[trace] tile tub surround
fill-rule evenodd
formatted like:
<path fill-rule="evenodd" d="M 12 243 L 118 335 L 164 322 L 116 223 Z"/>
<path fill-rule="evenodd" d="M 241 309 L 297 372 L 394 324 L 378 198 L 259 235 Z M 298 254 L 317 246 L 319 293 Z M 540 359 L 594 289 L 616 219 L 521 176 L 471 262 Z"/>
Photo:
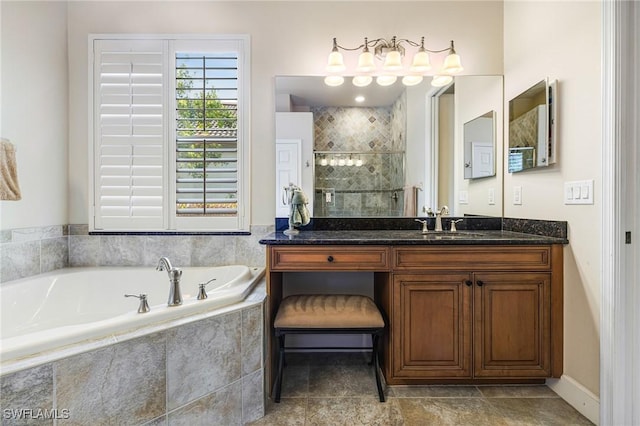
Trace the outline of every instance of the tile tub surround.
<path fill-rule="evenodd" d="M 88 235 L 88 225 L 61 225 L 52 227 L 26 228 L 0 231 L 0 282 L 4 282 L 35 275 L 70 266 L 155 266 L 160 257 L 167 256 L 177 266 L 218 266 L 234 264 L 255 265 L 264 265 L 264 248 L 258 242 L 261 236 L 273 230 L 273 226 L 252 226 L 250 235 Z"/>
<path fill-rule="evenodd" d="M 57 409 L 59 414 L 68 413 L 68 418 L 57 422 L 67 425 L 110 424 L 245 424 L 264 416 L 263 353 L 263 315 L 264 285 L 260 289 L 255 291 L 236 310 L 220 310 L 224 313 L 87 352 L 52 361 L 39 366 L 5 375 L 0 378 L 0 405 L 3 409 Z M 4 417 L 2 425 L 25 424 Z"/>
<path fill-rule="evenodd" d="M 4 282 L 39 274 L 66 267 L 69 263 L 68 231 L 69 233 L 69 225 L 50 226 L 4 230 L 0 231 L 0 282 Z"/>

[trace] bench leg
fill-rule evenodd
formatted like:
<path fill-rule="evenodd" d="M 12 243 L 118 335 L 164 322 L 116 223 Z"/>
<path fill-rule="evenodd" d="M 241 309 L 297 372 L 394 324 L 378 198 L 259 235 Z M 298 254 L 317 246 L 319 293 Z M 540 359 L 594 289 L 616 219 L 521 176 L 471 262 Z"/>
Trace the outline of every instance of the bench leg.
<path fill-rule="evenodd" d="M 272 393 L 273 393 L 275 402 L 278 403 L 280 402 L 282 382 L 283 375 L 284 359 L 285 335 L 278 335 L 279 348 L 278 365 L 278 369 L 276 379 Z"/>
<path fill-rule="evenodd" d="M 372 359 L 371 364 L 373 364 L 374 371 L 378 393 L 380 402 L 385 402 L 385 397 L 384 392 L 382 388 L 381 380 L 379 374 L 379 366 L 377 352 L 378 352 L 378 348 L 379 334 L 372 334 Z"/>

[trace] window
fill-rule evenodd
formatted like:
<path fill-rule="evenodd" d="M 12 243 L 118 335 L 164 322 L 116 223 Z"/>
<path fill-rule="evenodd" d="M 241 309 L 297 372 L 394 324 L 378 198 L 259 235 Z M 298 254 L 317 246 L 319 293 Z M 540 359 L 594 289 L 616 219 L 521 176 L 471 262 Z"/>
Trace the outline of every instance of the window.
<path fill-rule="evenodd" d="M 159 39 L 144 38 L 132 39 L 93 39 L 93 110 L 92 121 L 93 137 L 92 166 L 93 184 L 91 230 L 99 231 L 248 231 L 249 170 L 248 103 L 248 38 L 244 36 L 221 36 L 195 40 L 191 38 Z"/>

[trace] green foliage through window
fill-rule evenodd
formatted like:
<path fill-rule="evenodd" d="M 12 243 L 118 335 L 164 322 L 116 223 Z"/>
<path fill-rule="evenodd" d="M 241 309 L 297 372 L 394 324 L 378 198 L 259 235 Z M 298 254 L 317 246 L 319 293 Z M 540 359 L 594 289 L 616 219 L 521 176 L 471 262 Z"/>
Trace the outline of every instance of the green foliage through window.
<path fill-rule="evenodd" d="M 237 195 L 238 169 L 237 165 L 238 127 L 238 81 L 237 56 L 233 54 L 215 54 L 177 53 L 176 58 L 176 165 L 177 214 L 183 216 L 235 216 L 237 212 Z"/>

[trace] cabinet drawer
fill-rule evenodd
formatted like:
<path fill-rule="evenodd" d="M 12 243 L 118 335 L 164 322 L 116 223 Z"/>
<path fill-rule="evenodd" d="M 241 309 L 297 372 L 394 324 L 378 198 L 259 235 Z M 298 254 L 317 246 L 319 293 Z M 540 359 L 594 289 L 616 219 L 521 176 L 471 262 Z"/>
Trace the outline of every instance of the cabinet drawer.
<path fill-rule="evenodd" d="M 270 267 L 272 271 L 296 271 L 300 270 L 313 271 L 343 271 L 347 270 L 358 271 L 389 271 L 389 251 L 388 247 L 370 246 L 340 246 L 306 247 L 297 246 L 293 247 L 270 247 Z"/>
<path fill-rule="evenodd" d="M 418 269 L 429 270 L 442 269 L 467 270 L 471 269 L 475 271 L 484 270 L 498 271 L 503 270 L 517 270 L 538 271 L 551 269 L 550 246 L 455 246 L 441 247 L 393 247 L 393 270 L 414 270 Z"/>

